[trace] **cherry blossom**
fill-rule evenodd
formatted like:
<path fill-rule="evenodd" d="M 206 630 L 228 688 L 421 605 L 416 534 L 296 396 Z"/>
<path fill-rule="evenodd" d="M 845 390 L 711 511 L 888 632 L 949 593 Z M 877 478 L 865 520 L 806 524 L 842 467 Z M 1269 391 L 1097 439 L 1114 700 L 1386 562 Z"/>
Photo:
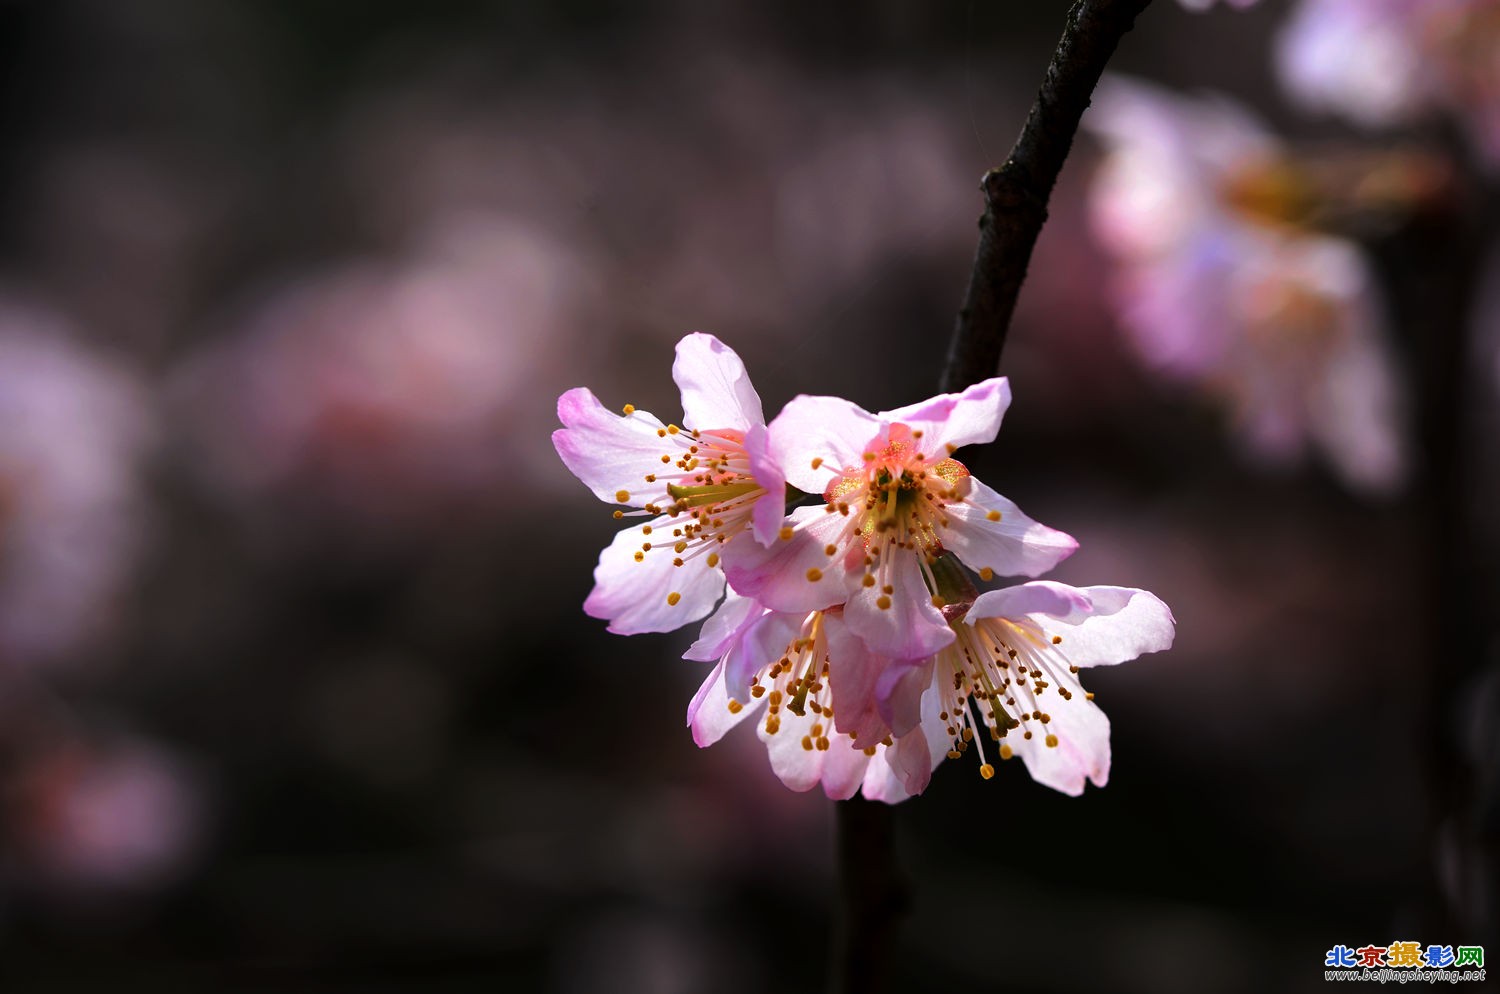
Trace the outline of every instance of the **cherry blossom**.
<path fill-rule="evenodd" d="M 1114 78 L 1102 84 L 1086 122 L 1108 150 L 1094 184 L 1092 207 L 1095 229 L 1120 266 L 1114 287 L 1117 314 L 1143 358 L 1166 376 L 1195 384 L 1227 408 L 1241 437 L 1256 456 L 1272 462 L 1290 462 L 1315 445 L 1354 489 L 1379 493 L 1399 487 L 1407 468 L 1402 394 L 1392 362 L 1384 309 L 1371 265 L 1357 244 L 1310 229 L 1296 162 L 1290 152 L 1245 111 L 1223 99 L 1179 97 L 1137 82 Z"/>
<path fill-rule="evenodd" d="M 1035 522 L 1004 497 L 977 480 L 952 454 L 961 446 L 993 441 L 1011 397 L 1007 380 L 995 377 L 956 394 L 946 394 L 897 410 L 873 414 L 837 397 L 802 396 L 791 401 L 769 427 L 769 449 L 793 487 L 825 496 L 826 505 L 796 509 L 769 547 L 742 544 L 725 564 L 733 588 L 776 611 L 807 612 L 843 604 L 847 623 L 872 651 L 896 659 L 928 656 L 953 640 L 929 564 L 946 549 L 983 576 L 1040 576 L 1074 551 L 1076 543 L 1071 537 Z"/>
<path fill-rule="evenodd" d="M 1148 591 L 1116 586 L 1073 587 L 1052 581 L 1035 581 L 980 594 L 954 624 L 955 642 L 929 658 L 885 668 L 877 684 L 879 707 L 896 737 L 885 764 L 904 775 L 907 790 L 925 785 L 924 764 L 929 771 L 945 758 L 958 758 L 972 748 L 979 758 L 981 775 L 988 780 L 996 773 L 985 741 L 1002 761 L 1020 756 L 1034 780 L 1072 796 L 1082 793 L 1086 780 L 1103 787 L 1110 768 L 1109 721 L 1077 678 L 1082 668 L 1119 663 L 1171 647 L 1175 621 L 1166 605 Z"/>
<path fill-rule="evenodd" d="M 1408 126 L 1438 110 L 1454 114 L 1493 167 L 1500 164 L 1500 62 L 1494 55 L 1500 43 L 1500 7 L 1491 0 L 1300 0 L 1277 41 L 1277 68 L 1287 90 L 1309 110 L 1335 112 L 1367 127 Z"/>
<path fill-rule="evenodd" d="M 920 760 L 913 770 L 894 769 L 887 760 L 894 742 L 876 704 L 875 689 L 881 674 L 893 661 L 872 654 L 850 630 L 839 608 L 801 613 L 776 612 L 731 592 L 717 613 L 710 617 L 684 658 L 717 662 L 688 707 L 687 722 L 699 747 L 711 746 L 733 727 L 753 717 L 775 774 L 792 790 L 805 791 L 820 783 L 829 798 L 846 799 L 861 791 L 867 798 L 895 803 L 921 791 L 932 773 L 925 750 L 908 750 L 905 757 Z"/>
<path fill-rule="evenodd" d="M 665 423 L 627 403 L 622 416 L 611 412 L 586 387 L 569 390 L 558 401 L 558 415 L 565 427 L 553 433 L 554 446 L 565 465 L 601 499 L 616 505 L 615 517 L 650 515 L 649 521 L 620 532 L 600 556 L 593 589 L 583 606 L 589 615 L 609 621 L 609 630 L 618 634 L 670 631 L 708 615 L 726 586 L 720 558 L 731 548 L 756 544 L 745 533 L 762 542 L 775 541 L 784 515 L 785 479 L 767 451 L 767 433 L 761 403 L 738 356 L 714 336 L 694 332 L 679 342 L 672 374 L 683 395 L 684 427 Z"/>

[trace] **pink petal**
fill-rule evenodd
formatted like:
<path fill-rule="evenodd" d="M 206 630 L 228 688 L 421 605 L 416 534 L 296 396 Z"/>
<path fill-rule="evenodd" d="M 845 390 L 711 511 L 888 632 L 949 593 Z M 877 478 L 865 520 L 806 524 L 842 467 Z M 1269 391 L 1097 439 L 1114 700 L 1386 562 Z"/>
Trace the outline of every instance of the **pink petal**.
<path fill-rule="evenodd" d="M 619 635 L 670 631 L 707 616 L 724 592 L 724 577 L 717 568 L 708 567 L 704 555 L 685 560 L 683 567 L 673 567 L 671 549 L 653 549 L 638 563 L 633 556 L 649 538 L 643 532 L 644 525 L 622 531 L 602 553 L 594 573 L 595 585 L 583 607 L 589 616 L 610 621 L 608 630 Z M 651 522 L 655 534 L 670 534 L 673 519 L 662 515 Z M 674 605 L 668 602 L 669 593 L 681 594 Z"/>
<path fill-rule="evenodd" d="M 725 679 L 728 693 L 742 702 L 750 700 L 750 683 L 755 674 L 765 669 L 786 654 L 789 644 L 799 635 L 804 615 L 768 612 L 748 625 L 742 636 L 730 649 L 726 659 Z"/>
<path fill-rule="evenodd" d="M 644 477 L 661 471 L 661 455 L 671 452 L 676 457 L 678 451 L 665 445 L 656 432 L 664 426 L 649 413 L 638 411 L 628 416 L 620 416 L 605 408 L 587 388 L 575 388 L 564 393 L 558 400 L 558 416 L 566 428 L 554 432 L 552 438 L 557 452 L 566 466 L 601 500 L 637 507 L 650 503 L 669 504 L 665 482 L 647 484 Z M 619 502 L 617 496 L 623 490 L 629 497 Z"/>
<path fill-rule="evenodd" d="M 1038 523 L 1028 517 L 1012 502 L 971 477 L 968 481 L 967 503 L 954 503 L 945 508 L 950 524 L 940 533 L 943 546 L 954 553 L 972 570 L 981 571 L 987 567 L 1000 576 L 1037 576 L 1050 570 L 1077 549 L 1077 542 L 1071 536 Z M 987 514 L 992 511 L 1000 513 L 999 521 L 990 521 Z"/>
<path fill-rule="evenodd" d="M 886 737 L 889 731 L 877 705 L 875 684 L 890 661 L 869 652 L 862 641 L 851 633 L 841 619 L 829 617 L 824 621 L 829 652 L 829 679 L 836 727 L 840 739 L 847 741 L 852 737 L 852 746 L 859 750 L 876 744 Z"/>
<path fill-rule="evenodd" d="M 828 514 L 823 506 L 797 508 L 788 518 L 794 531 L 790 539 L 778 539 L 768 548 L 742 537 L 725 545 L 722 554 L 724 571 L 734 590 L 745 596 L 753 597 L 773 610 L 805 613 L 838 604 L 846 597 L 842 567 L 824 551 L 829 543 L 838 546 L 846 520 L 839 514 Z M 810 580 L 809 575 L 816 575 L 820 579 Z"/>
<path fill-rule="evenodd" d="M 760 400 L 750 381 L 745 367 L 735 352 L 712 335 L 692 332 L 678 343 L 672 376 L 681 390 L 685 427 L 696 430 L 731 429 L 744 432 L 755 426 L 765 424 Z"/>
<path fill-rule="evenodd" d="M 759 702 L 751 701 L 736 712 L 731 712 L 725 681 L 725 664 L 722 662 L 713 669 L 688 706 L 687 723 L 692 732 L 695 743 L 700 747 L 706 747 L 718 741 L 728 730 L 758 711 Z"/>
<path fill-rule="evenodd" d="M 848 624 L 874 653 L 895 659 L 916 659 L 932 655 L 953 641 L 955 637 L 939 609 L 932 605 L 932 596 L 924 582 L 916 551 L 894 550 L 887 577 L 892 589 L 889 608 L 881 609 L 877 603 L 883 595 L 881 586 L 854 586 L 845 607 L 845 617 Z"/>
<path fill-rule="evenodd" d="M 704 623 L 698 638 L 683 655 L 685 659 L 707 662 L 720 660 L 737 640 L 749 623 L 766 610 L 756 602 L 730 591 L 721 605 Z"/>
<path fill-rule="evenodd" d="M 877 418 L 856 405 L 840 398 L 804 395 L 793 399 L 769 425 L 770 451 L 783 470 L 788 483 L 808 493 L 821 494 L 830 480 L 844 470 L 861 468 L 864 463 L 863 454 L 881 433 L 882 425 Z M 814 460 L 820 461 L 817 469 L 811 467 Z"/>
<path fill-rule="evenodd" d="M 758 425 L 747 431 L 744 442 L 744 448 L 749 460 L 751 472 L 757 482 L 768 492 L 758 499 L 752 511 L 752 528 L 754 536 L 762 545 L 768 546 L 775 542 L 785 516 L 786 480 L 780 465 L 770 452 L 768 428 Z"/>
<path fill-rule="evenodd" d="M 830 736 L 830 746 L 824 755 L 822 763 L 821 779 L 825 795 L 834 800 L 846 800 L 859 791 L 871 761 L 861 748 L 852 745 L 847 735 Z"/>
<path fill-rule="evenodd" d="M 927 455 L 947 456 L 946 446 L 957 448 L 967 445 L 988 443 L 995 439 L 1005 412 L 1012 400 L 1007 378 L 997 377 L 973 385 L 961 393 L 942 394 L 922 402 L 877 415 L 886 424 L 902 423 L 921 435 L 920 450 Z"/>
<path fill-rule="evenodd" d="M 878 679 L 875 692 L 881 716 L 891 730 L 892 735 L 898 738 L 905 735 L 918 725 L 921 719 L 921 707 L 923 696 L 931 686 L 933 678 L 934 659 L 929 657 L 925 659 L 893 662 L 884 669 Z"/>

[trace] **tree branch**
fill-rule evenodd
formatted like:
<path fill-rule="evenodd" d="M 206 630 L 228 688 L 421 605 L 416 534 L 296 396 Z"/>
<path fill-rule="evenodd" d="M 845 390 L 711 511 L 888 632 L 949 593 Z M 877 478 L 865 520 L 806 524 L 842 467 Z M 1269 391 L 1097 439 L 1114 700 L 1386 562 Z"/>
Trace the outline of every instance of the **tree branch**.
<path fill-rule="evenodd" d="M 1015 305 L 1038 234 L 1047 217 L 1047 202 L 1068 154 L 1082 114 L 1112 53 L 1151 0 L 1077 0 L 1068 12 L 1067 23 L 1029 115 L 1006 163 L 986 174 L 981 184 L 986 208 L 980 220 L 980 237 L 968 290 L 957 320 L 942 383 L 944 391 L 955 391 L 995 375 Z"/>
<path fill-rule="evenodd" d="M 1005 336 L 1038 233 L 1047 217 L 1047 202 L 1070 148 L 1080 120 L 1110 55 L 1150 0 L 1077 0 L 1016 145 L 1004 165 L 983 177 L 986 208 L 980 223 L 980 239 L 968 292 L 958 318 L 941 388 L 954 392 L 996 373 Z M 832 966 L 833 990 L 842 994 L 877 994 L 887 989 L 887 966 L 899 923 L 909 904 L 909 890 L 895 860 L 893 810 L 883 804 L 855 798 L 836 804 L 840 921 Z"/>

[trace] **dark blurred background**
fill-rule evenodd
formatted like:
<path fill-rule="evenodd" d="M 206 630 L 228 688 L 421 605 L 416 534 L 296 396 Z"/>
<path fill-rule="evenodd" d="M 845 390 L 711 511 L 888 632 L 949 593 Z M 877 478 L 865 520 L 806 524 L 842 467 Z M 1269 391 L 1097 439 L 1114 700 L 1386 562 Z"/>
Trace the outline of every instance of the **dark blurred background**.
<path fill-rule="evenodd" d="M 616 525 L 551 453 L 555 396 L 575 385 L 675 420 L 672 344 L 688 330 L 711 331 L 742 354 L 770 413 L 798 392 L 836 393 L 878 410 L 933 393 L 975 245 L 979 176 L 1009 150 L 1059 32 L 1065 3 L 753 3 L 250 0 L 0 0 L 0 410 L 0 681 L 0 983 L 8 990 L 739 992 L 821 990 L 830 934 L 832 803 L 782 788 L 748 728 L 700 752 L 682 719 L 702 666 L 678 659 L 693 632 L 621 639 L 581 613 L 595 558 Z M 1016 398 L 997 445 L 968 461 L 976 474 L 1082 545 L 1056 578 L 1152 589 L 1175 610 L 1178 646 L 1091 678 L 1114 726 L 1112 782 L 1075 800 L 1032 783 L 1017 763 L 985 783 L 971 764 L 948 762 L 895 819 L 915 899 L 894 959 L 898 990 L 1249 991 L 1317 989 L 1332 944 L 1475 941 L 1427 928 L 1436 849 L 1423 688 L 1433 635 L 1420 501 L 1359 499 L 1316 460 L 1270 473 L 1235 449 L 1219 411 L 1145 371 L 1115 328 L 1083 205 L 1098 146 L 1083 138 L 1057 190 L 1003 362 Z M 1171 86 L 1223 89 L 1296 131 L 1271 78 L 1266 47 L 1286 4 L 1194 15 L 1158 0 L 1120 48 L 1117 68 Z"/>

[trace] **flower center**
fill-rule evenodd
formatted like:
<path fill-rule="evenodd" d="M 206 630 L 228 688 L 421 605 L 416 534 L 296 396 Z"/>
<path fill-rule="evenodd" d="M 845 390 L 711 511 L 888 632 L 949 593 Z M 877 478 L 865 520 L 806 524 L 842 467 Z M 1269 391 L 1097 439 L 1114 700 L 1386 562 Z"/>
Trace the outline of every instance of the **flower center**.
<path fill-rule="evenodd" d="M 1053 719 L 1048 707 L 1070 707 L 1076 693 L 1083 692 L 1077 677 L 1078 667 L 1069 664 L 1061 646 L 1062 636 L 1050 635 L 1034 622 L 989 617 L 970 624 L 953 623 L 956 641 L 938 654 L 942 713 L 951 740 L 948 758 L 959 758 L 973 744 L 979 753 L 981 775 L 988 780 L 995 770 L 986 760 L 982 743 L 984 738 L 1001 743 L 998 750 L 1001 760 L 1013 758 L 1012 746 L 1002 741 L 1012 733 L 1028 741 L 1039 734 L 1048 748 L 1056 748 L 1059 739 L 1047 729 Z M 1047 705 L 1043 699 L 1049 690 L 1055 694 L 1057 704 Z M 1084 693 L 1085 700 L 1093 700 L 1093 693 Z"/>
<path fill-rule="evenodd" d="M 706 556 L 710 569 L 719 566 L 718 548 L 749 526 L 755 501 L 767 493 L 750 472 L 749 457 L 743 446 L 743 434 L 737 430 L 686 431 L 672 424 L 657 431 L 667 449 L 661 454 L 662 472 L 644 475 L 643 484 L 658 491 L 665 490 L 666 502 L 648 503 L 639 512 L 614 511 L 616 519 L 641 513 L 669 519 L 642 526 L 646 540 L 634 555 L 636 562 L 644 562 L 647 555 L 670 556 L 676 568 L 699 556 Z M 676 604 L 681 596 L 675 592 L 668 595 L 669 604 Z M 630 500 L 630 492 L 623 490 L 617 495 L 622 502 Z"/>
<path fill-rule="evenodd" d="M 883 589 L 876 602 L 883 609 L 888 608 L 894 590 L 889 577 L 893 555 L 900 549 L 919 553 L 930 591 L 938 590 L 929 566 L 943 552 L 940 531 L 950 524 L 945 508 L 951 503 L 964 501 L 969 470 L 952 457 L 931 462 L 915 445 L 921 436 L 902 423 L 890 426 L 884 447 L 863 453 L 864 466 L 848 469 L 830 483 L 823 494 L 829 511 L 843 514 L 850 520 L 836 545 L 830 545 L 830 555 L 843 548 L 850 557 L 862 552 L 866 587 L 879 584 Z"/>

